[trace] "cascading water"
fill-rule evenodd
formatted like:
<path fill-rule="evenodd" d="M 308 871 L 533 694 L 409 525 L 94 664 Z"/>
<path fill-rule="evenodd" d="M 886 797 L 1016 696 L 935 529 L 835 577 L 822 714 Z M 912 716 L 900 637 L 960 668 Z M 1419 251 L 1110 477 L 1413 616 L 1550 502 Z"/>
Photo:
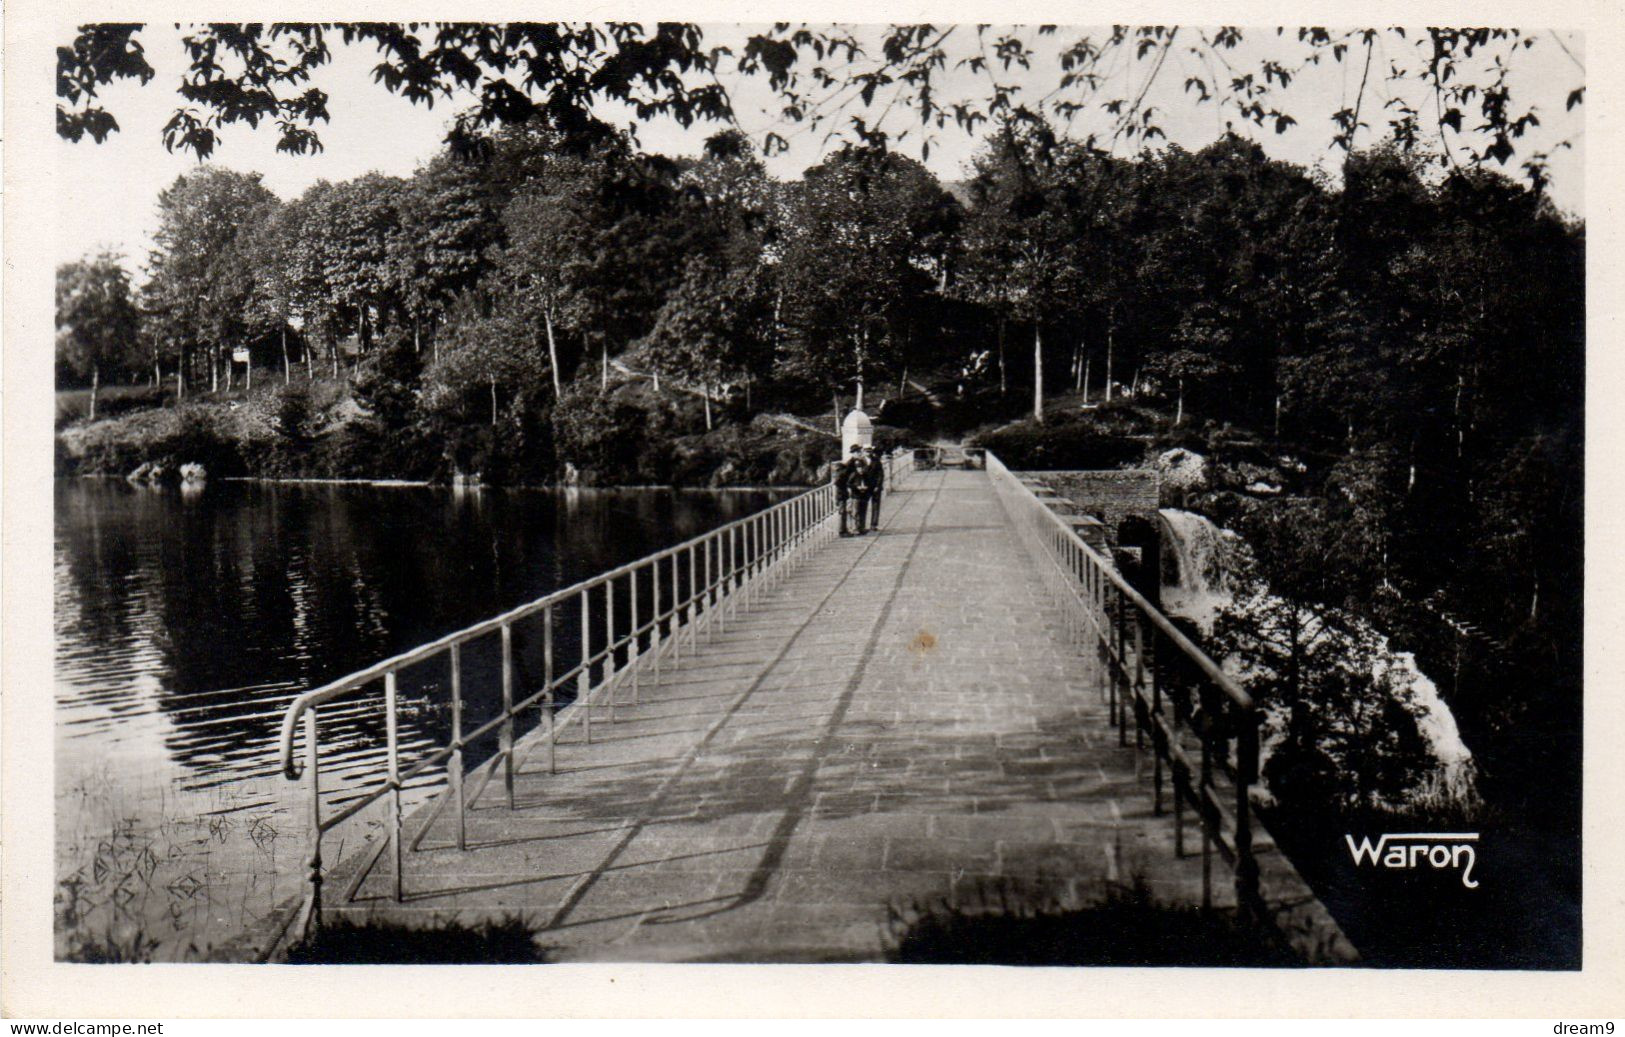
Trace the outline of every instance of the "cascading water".
<path fill-rule="evenodd" d="M 1204 634 L 1210 634 L 1222 608 L 1236 603 L 1237 588 L 1231 575 L 1246 564 L 1246 544 L 1236 532 L 1218 527 L 1204 515 L 1172 508 L 1159 511 L 1163 524 L 1161 600 L 1166 613 L 1193 621 Z M 1387 638 L 1363 620 L 1355 620 L 1353 636 L 1330 630 L 1321 636 L 1350 640 L 1368 639 L 1376 645 L 1372 676 L 1375 683 L 1417 706 L 1417 726 L 1438 765 L 1415 795 L 1418 800 L 1470 801 L 1474 798 L 1475 766 L 1472 755 L 1461 738 L 1456 720 L 1432 681 L 1417 668 L 1413 653 L 1390 651 Z M 1239 658 L 1222 660 L 1226 670 L 1242 676 L 1249 665 Z"/>
<path fill-rule="evenodd" d="M 1167 612 L 1192 620 L 1207 634 L 1211 631 L 1220 609 L 1234 599 L 1233 590 L 1227 578 L 1230 567 L 1226 561 L 1241 542 L 1238 535 L 1228 530 L 1221 530 L 1201 514 L 1170 508 L 1159 511 L 1163 527 L 1162 554 L 1162 604 Z"/>

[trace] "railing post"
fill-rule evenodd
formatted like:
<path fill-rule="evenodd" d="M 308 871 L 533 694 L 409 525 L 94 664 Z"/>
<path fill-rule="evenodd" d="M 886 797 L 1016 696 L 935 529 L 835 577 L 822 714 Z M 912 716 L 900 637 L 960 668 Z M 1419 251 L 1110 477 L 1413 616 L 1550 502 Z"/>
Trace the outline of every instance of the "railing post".
<path fill-rule="evenodd" d="M 708 536 L 708 560 L 714 553 L 714 564 L 708 569 L 707 576 L 713 607 L 717 611 L 716 624 L 720 631 L 726 632 L 727 610 L 726 605 L 724 544 L 726 537 L 726 532 L 717 531 Z"/>
<path fill-rule="evenodd" d="M 605 579 L 606 624 L 605 659 L 603 669 L 602 683 L 606 688 L 609 705 L 609 714 L 611 725 L 617 722 L 616 702 L 618 689 L 616 683 L 617 670 L 616 659 L 614 592 L 614 578 Z"/>
<path fill-rule="evenodd" d="M 671 590 L 672 606 L 670 614 L 670 629 L 674 664 L 680 662 L 681 626 L 683 615 L 681 610 L 680 585 L 680 550 L 674 550 L 671 555 Z"/>
<path fill-rule="evenodd" d="M 1179 779 L 1179 771 L 1176 767 L 1171 782 L 1171 792 L 1173 800 L 1175 831 L 1175 858 L 1179 859 L 1184 857 L 1183 820 L 1183 791 Z M 1188 781 L 1188 767 L 1186 776 Z"/>
<path fill-rule="evenodd" d="M 550 603 L 543 608 L 544 704 L 548 753 L 549 774 L 556 774 L 556 721 L 555 698 L 553 613 L 552 604 Z"/>
<path fill-rule="evenodd" d="M 1258 778 L 1259 747 L 1258 716 L 1256 710 L 1238 710 L 1236 784 L 1236 819 L 1235 826 L 1236 884 L 1238 909 L 1245 914 L 1255 911 L 1259 901 L 1259 868 L 1253 852 L 1250 787 Z"/>
<path fill-rule="evenodd" d="M 310 891 L 302 928 L 307 936 L 321 927 L 323 878 L 322 871 L 321 841 L 323 833 L 321 818 L 317 709 L 311 708 L 305 713 L 306 765 L 310 812 L 309 820 L 311 837 L 307 863 Z"/>
<path fill-rule="evenodd" d="M 1098 690 L 1101 698 L 1107 698 L 1109 694 L 1109 670 L 1108 666 L 1110 639 L 1110 617 L 1105 605 L 1104 581 L 1097 565 L 1091 565 L 1091 587 L 1090 594 L 1092 615 L 1096 628 L 1095 642 L 1097 658 L 1100 662 L 1097 671 L 1099 675 Z"/>
<path fill-rule="evenodd" d="M 393 669 L 385 674 L 386 726 L 388 780 L 391 787 L 390 798 L 390 826 L 394 855 L 394 900 L 401 903 L 404 898 L 404 848 L 402 840 L 402 810 L 399 771 L 397 706 L 397 675 Z"/>
<path fill-rule="evenodd" d="M 701 542 L 703 589 L 706 617 L 706 628 L 708 642 L 713 637 L 715 602 L 713 595 L 713 589 L 711 555 L 712 537 L 708 535 Z"/>
<path fill-rule="evenodd" d="M 1200 687 L 1201 706 L 1203 714 L 1201 729 L 1201 774 L 1197 800 L 1202 830 L 1202 908 L 1208 911 L 1212 906 L 1211 888 L 1212 846 L 1216 821 L 1212 816 L 1209 794 L 1212 787 L 1212 742 L 1218 726 L 1215 712 L 1217 696 L 1206 679 Z"/>
<path fill-rule="evenodd" d="M 628 665 L 631 671 L 632 703 L 635 708 L 639 703 L 639 668 L 642 634 L 639 617 L 638 570 L 635 565 L 629 573 L 631 622 L 630 627 L 631 644 L 630 642 Z"/>
<path fill-rule="evenodd" d="M 1146 672 L 1144 647 L 1146 618 L 1137 612 L 1133 623 L 1135 660 L 1134 695 L 1134 703 L 1133 707 L 1136 731 L 1135 745 L 1138 751 L 1144 748 L 1142 713 L 1145 703 L 1143 694 L 1145 686 Z"/>
<path fill-rule="evenodd" d="M 589 590 L 584 587 L 579 595 L 580 601 L 581 636 L 581 664 L 578 676 L 577 701 L 583 715 L 584 739 L 587 744 L 592 744 L 591 727 L 592 713 L 590 700 L 591 638 Z"/>
<path fill-rule="evenodd" d="M 511 624 L 504 623 L 501 628 L 502 667 L 501 682 L 502 704 L 504 719 L 500 731 L 500 750 L 503 756 L 504 772 L 504 786 L 509 808 L 514 810 L 515 804 L 514 771 L 513 684 L 514 673 Z"/>
<path fill-rule="evenodd" d="M 799 558 L 800 534 L 801 528 L 798 519 L 798 502 L 793 499 L 783 505 L 786 531 L 787 556 L 793 565 Z"/>
<path fill-rule="evenodd" d="M 1160 669 L 1157 664 L 1156 633 L 1152 632 L 1153 654 L 1150 672 L 1152 688 L 1151 726 L 1152 730 L 1154 780 L 1154 815 L 1160 816 L 1164 813 L 1163 794 L 1163 755 L 1167 750 L 1163 729 L 1163 705 Z"/>
<path fill-rule="evenodd" d="M 1116 703 L 1119 740 L 1119 747 L 1127 746 L 1125 712 L 1129 678 L 1127 668 L 1126 652 L 1127 644 L 1126 628 L 1129 605 L 1127 597 L 1119 590 L 1116 594 L 1117 615 L 1116 620 L 1116 644 L 1117 664 L 1114 671 L 1114 691 Z"/>
<path fill-rule="evenodd" d="M 461 655 L 459 642 L 450 646 L 451 692 L 451 732 L 452 750 L 450 770 L 450 794 L 455 797 L 457 809 L 457 846 L 459 850 L 467 850 L 465 787 L 464 789 L 464 761 L 462 731 Z"/>
<path fill-rule="evenodd" d="M 661 677 L 661 660 L 664 637 L 662 629 L 663 618 L 661 612 L 660 560 L 658 556 L 651 564 L 652 580 L 651 602 L 652 624 L 651 649 L 653 656 L 653 670 L 655 683 L 658 688 Z"/>
<path fill-rule="evenodd" d="M 733 611 L 733 615 L 737 620 L 739 603 L 738 597 L 739 583 L 739 526 L 730 525 L 727 538 L 728 576 L 728 592 L 729 606 Z"/>
<path fill-rule="evenodd" d="M 696 653 L 699 643 L 698 634 L 700 611 L 699 569 L 696 554 L 696 545 L 690 544 L 688 551 L 689 591 L 688 599 L 689 605 L 690 646 Z"/>
<path fill-rule="evenodd" d="M 1103 657 L 1106 662 L 1105 670 L 1110 722 L 1115 725 L 1117 718 L 1117 683 L 1113 640 L 1115 633 L 1114 619 L 1110 602 L 1115 590 L 1103 582 L 1101 598 L 1104 631 L 1103 648 Z"/>

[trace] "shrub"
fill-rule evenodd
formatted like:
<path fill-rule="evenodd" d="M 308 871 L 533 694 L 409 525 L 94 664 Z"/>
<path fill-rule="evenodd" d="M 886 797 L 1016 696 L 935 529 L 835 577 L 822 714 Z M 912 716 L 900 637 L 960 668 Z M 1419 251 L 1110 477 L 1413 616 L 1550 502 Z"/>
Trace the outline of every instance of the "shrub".
<path fill-rule="evenodd" d="M 305 383 L 291 383 L 273 390 L 271 405 L 272 421 L 280 434 L 293 443 L 303 445 L 308 444 L 315 434 L 318 423 L 309 388 Z"/>
<path fill-rule="evenodd" d="M 211 475 L 242 474 L 246 469 L 235 438 L 220 428 L 214 411 L 205 405 L 189 405 L 178 410 L 168 435 L 154 445 L 154 455 L 168 467 L 174 469 L 185 463 L 202 463 Z"/>
<path fill-rule="evenodd" d="M 534 964 L 548 961 L 546 951 L 535 943 L 532 928 L 520 918 L 511 917 L 498 921 L 487 921 L 471 927 L 454 921 L 418 928 L 373 919 L 359 924 L 342 919 L 330 922 L 289 947 L 286 960 L 290 964 Z"/>
<path fill-rule="evenodd" d="M 582 474 L 583 483 L 646 483 L 667 481 L 670 473 L 670 448 L 666 445 L 675 430 L 682 425 L 677 405 L 667 397 L 628 388 L 601 393 L 595 385 L 576 384 L 560 400 L 552 415 L 553 437 L 560 462 L 573 464 Z"/>
<path fill-rule="evenodd" d="M 1145 444 L 1139 439 L 1110 427 L 1098 417 L 1066 415 L 1041 424 L 1030 419 L 975 436 L 969 444 L 991 450 L 1010 468 L 1020 470 L 1089 470 L 1110 469 L 1138 461 L 1145 451 Z"/>
<path fill-rule="evenodd" d="M 900 963 L 1059 966 L 1152 966 L 1253 967 L 1303 964 L 1274 929 L 1239 917 L 1237 913 L 1157 902 L 1141 879 L 1130 885 L 1107 884 L 1096 903 L 1072 903 L 999 885 L 978 885 L 967 900 L 891 912 L 892 947 L 887 960 Z"/>

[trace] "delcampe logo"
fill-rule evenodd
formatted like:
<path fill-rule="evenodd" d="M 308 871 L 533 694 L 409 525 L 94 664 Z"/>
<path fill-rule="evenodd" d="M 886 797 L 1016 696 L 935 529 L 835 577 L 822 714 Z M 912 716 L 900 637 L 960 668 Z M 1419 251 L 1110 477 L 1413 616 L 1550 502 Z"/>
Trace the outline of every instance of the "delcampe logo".
<path fill-rule="evenodd" d="M 1479 838 L 1478 833 L 1387 833 L 1380 835 L 1375 845 L 1368 837 L 1362 837 L 1358 845 L 1352 835 L 1344 835 L 1355 865 L 1367 864 L 1392 869 L 1413 869 L 1428 865 L 1436 869 L 1451 868 L 1460 870 L 1462 884 L 1467 888 L 1478 888 L 1479 882 L 1470 876 L 1476 861 L 1476 849 L 1473 845 Z"/>

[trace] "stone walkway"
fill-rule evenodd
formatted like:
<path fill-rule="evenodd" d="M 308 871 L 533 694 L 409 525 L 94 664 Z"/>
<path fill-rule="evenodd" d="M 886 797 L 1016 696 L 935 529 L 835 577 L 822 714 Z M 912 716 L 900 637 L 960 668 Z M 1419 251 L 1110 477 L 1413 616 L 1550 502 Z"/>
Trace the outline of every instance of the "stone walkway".
<path fill-rule="evenodd" d="M 388 853 L 348 905 L 328 903 L 330 914 L 480 919 L 522 914 L 557 960 L 861 961 L 883 958 L 894 915 L 946 898 L 974 903 L 1000 888 L 1089 900 L 1102 879 L 1142 878 L 1161 896 L 1194 903 L 1200 896 L 1200 854 L 1174 858 L 1170 817 L 1152 817 L 1146 757 L 1117 743 L 1094 673 L 1064 638 L 1030 560 L 1011 534 L 984 472 L 922 472 L 888 498 L 880 534 L 836 541 L 805 560 L 790 578 L 663 673 L 658 687 L 645 677 L 638 707 L 621 706 L 615 725 L 597 708 L 591 746 L 573 725 L 558 749 L 558 774 L 547 774 L 545 749 L 534 736 L 522 743 L 515 811 L 494 781 L 467 812 L 469 851 L 457 851 L 449 810 L 407 858 L 404 904 L 393 903 Z M 1215 891 L 1227 902 L 1230 870 L 1214 858 Z"/>

